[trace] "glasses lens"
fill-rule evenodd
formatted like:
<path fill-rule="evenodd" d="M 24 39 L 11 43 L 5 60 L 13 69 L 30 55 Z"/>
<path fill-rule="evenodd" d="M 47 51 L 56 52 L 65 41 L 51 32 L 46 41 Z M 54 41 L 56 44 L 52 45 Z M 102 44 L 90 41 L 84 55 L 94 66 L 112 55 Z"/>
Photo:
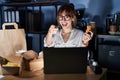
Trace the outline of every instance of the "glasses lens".
<path fill-rule="evenodd" d="M 70 16 L 64 16 L 65 20 L 68 20 L 66 21 L 70 20 Z"/>
<path fill-rule="evenodd" d="M 63 16 L 58 16 L 58 18 L 60 21 L 63 20 Z"/>

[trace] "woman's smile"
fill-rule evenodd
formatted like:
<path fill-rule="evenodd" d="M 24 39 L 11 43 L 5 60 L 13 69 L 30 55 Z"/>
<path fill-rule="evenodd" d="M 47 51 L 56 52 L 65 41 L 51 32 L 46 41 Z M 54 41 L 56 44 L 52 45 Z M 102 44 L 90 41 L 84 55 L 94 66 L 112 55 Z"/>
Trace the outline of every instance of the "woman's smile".
<path fill-rule="evenodd" d="M 63 27 L 67 26 L 68 23 L 62 23 L 62 25 Z"/>

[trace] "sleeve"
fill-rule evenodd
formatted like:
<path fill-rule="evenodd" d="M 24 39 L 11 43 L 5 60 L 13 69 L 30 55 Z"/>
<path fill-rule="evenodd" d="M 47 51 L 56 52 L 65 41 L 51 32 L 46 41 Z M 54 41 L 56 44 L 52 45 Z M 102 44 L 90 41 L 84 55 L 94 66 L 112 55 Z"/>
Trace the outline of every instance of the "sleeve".
<path fill-rule="evenodd" d="M 85 34 L 83 32 L 82 41 L 82 46 L 85 47 L 87 46 L 84 44 L 83 43 L 84 37 L 85 39 Z"/>
<path fill-rule="evenodd" d="M 81 39 L 80 43 L 82 47 L 86 47 L 87 46 L 83 44 L 83 41 L 85 36 L 84 32 L 79 33 L 81 34 L 80 37 L 81 35 Z"/>
<path fill-rule="evenodd" d="M 46 42 L 46 36 L 44 39 L 44 47 L 53 47 L 54 45 L 54 41 L 51 45 L 47 45 Z"/>

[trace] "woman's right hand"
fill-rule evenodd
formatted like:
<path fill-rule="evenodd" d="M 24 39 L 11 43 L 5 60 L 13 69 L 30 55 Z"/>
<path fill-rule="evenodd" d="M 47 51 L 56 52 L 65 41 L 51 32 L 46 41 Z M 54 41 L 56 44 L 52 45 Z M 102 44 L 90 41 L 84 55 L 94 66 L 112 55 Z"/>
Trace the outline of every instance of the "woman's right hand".
<path fill-rule="evenodd" d="M 56 34 L 58 30 L 58 27 L 54 25 L 51 25 L 48 31 L 48 34 Z"/>
<path fill-rule="evenodd" d="M 52 44 L 52 35 L 57 33 L 58 29 L 59 28 L 54 25 L 51 25 L 46 36 L 46 45 L 49 46 Z"/>

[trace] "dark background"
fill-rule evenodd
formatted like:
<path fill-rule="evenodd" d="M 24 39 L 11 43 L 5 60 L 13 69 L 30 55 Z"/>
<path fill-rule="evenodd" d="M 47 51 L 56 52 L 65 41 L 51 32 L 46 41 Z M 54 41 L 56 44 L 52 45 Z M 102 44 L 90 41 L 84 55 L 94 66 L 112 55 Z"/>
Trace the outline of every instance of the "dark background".
<path fill-rule="evenodd" d="M 96 25 L 97 33 L 104 34 L 102 33 L 106 33 L 106 17 L 109 15 L 113 15 L 118 12 L 120 11 L 120 4 L 119 6 L 120 0 L 66 0 L 66 1 L 74 4 L 75 5 L 75 9 L 84 9 L 84 13 L 83 18 L 86 19 L 87 23 L 89 23 L 91 21 L 95 21 L 96 23 Z M 40 32 L 47 31 L 50 25 L 52 24 L 56 24 L 56 18 L 55 7 L 53 6 L 44 6 L 41 8 L 41 15 L 42 13 L 41 20 L 37 19 L 37 15 L 33 20 L 38 23 L 38 28 L 37 28 L 34 30 L 39 33 L 34 34 L 33 33 L 29 33 L 28 36 L 30 36 L 32 40 L 33 41 L 28 44 L 32 44 L 28 46 L 29 48 L 27 49 L 32 49 L 38 52 L 42 51 L 41 50 L 41 46 L 39 45 L 43 45 L 43 39 L 45 35 L 46 34 L 39 34 Z M 37 0 L 38 2 L 41 1 L 46 1 L 44 0 Z M 2 0 L 1 2 L 5 2 L 6 1 Z M 63 1 L 65 0 L 61 0 L 59 1 Z M 39 29 L 39 25 L 41 26 Z M 40 15 L 40 14 L 36 14 L 38 15 Z M 36 10 L 37 12 L 37 7 Z M 34 1 L 36 0 L 32 0 Z M 33 13 L 35 14 L 37 13 Z M 29 40 L 30 42 L 30 39 Z"/>

